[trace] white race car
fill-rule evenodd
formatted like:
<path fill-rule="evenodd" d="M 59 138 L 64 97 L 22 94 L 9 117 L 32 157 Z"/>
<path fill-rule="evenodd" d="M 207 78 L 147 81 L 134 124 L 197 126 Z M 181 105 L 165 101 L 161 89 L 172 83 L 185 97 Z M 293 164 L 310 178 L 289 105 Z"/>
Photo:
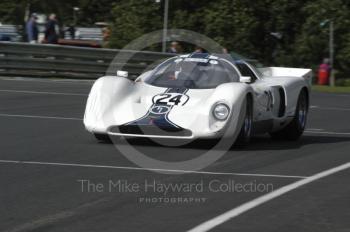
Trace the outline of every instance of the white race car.
<path fill-rule="evenodd" d="M 257 68 L 242 60 L 235 60 L 227 56 L 194 53 L 170 58 L 152 70 L 144 73 L 134 81 L 128 80 L 128 72 L 118 71 L 116 76 L 105 76 L 97 80 L 93 86 L 88 99 L 84 119 L 84 123 L 87 130 L 95 135 L 98 140 L 105 140 L 112 136 L 139 137 L 177 139 L 223 138 L 247 144 L 253 134 L 269 133 L 274 137 L 279 137 L 292 140 L 298 139 L 303 133 L 307 119 L 312 73 L 311 69 L 283 68 Z"/>

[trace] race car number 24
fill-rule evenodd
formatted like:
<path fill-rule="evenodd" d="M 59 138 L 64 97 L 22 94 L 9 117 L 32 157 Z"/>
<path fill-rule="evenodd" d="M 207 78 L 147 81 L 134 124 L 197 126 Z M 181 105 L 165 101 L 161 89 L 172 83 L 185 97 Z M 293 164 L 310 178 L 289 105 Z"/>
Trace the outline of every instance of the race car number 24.
<path fill-rule="evenodd" d="M 188 102 L 189 98 L 187 95 L 175 93 L 163 93 L 165 94 L 160 94 L 153 97 L 153 103 L 156 104 L 162 105 L 175 106 L 179 105 L 183 106 L 184 105 Z"/>

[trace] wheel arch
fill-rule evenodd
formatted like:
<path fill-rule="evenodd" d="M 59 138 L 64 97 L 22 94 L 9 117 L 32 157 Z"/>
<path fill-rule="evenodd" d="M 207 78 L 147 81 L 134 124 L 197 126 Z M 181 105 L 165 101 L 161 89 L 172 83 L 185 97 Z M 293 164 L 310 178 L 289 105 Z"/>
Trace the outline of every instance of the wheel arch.
<path fill-rule="evenodd" d="M 248 100 L 251 106 L 251 109 L 253 113 L 253 119 L 254 117 L 254 96 L 252 92 L 248 92 L 246 95 L 247 102 Z"/>
<path fill-rule="evenodd" d="M 254 102 L 253 100 L 253 96 L 252 92 L 248 92 L 246 95 L 246 97 L 250 102 L 251 100 L 251 104 L 255 103 Z"/>
<path fill-rule="evenodd" d="M 310 103 L 310 95 L 309 90 L 306 86 L 302 87 L 301 91 L 300 92 L 300 93 L 304 91 L 306 95 L 307 102 L 307 106 L 309 109 Z"/>

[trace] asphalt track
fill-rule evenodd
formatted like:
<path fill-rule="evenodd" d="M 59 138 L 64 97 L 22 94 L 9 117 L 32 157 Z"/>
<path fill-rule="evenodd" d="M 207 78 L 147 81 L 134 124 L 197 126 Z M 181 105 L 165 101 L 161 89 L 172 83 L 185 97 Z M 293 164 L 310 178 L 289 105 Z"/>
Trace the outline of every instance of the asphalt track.
<path fill-rule="evenodd" d="M 181 174 L 177 173 L 161 174 L 147 170 L 139 169 L 127 159 L 111 144 L 99 143 L 85 131 L 81 120 L 91 83 L 86 81 L 69 81 L 36 79 L 1 78 L 0 86 L 0 231 L 183 231 L 204 231 L 210 229 L 214 231 L 335 231 L 343 232 L 350 231 L 350 169 L 346 167 L 315 179 L 308 179 L 316 174 L 350 163 L 350 95 L 313 93 L 307 131 L 299 142 L 272 141 L 267 135 L 255 138 L 247 148 L 230 150 L 219 160 L 201 172 Z M 172 148 L 157 145 L 146 140 L 135 140 L 132 146 L 158 160 L 174 161 L 185 160 L 199 155 L 212 146 L 206 142 L 201 141 L 187 146 Z M 202 183 L 203 189 L 187 191 L 171 191 L 166 195 L 159 190 L 145 187 L 145 183 L 152 185 L 153 181 L 165 185 L 198 184 Z M 255 205 L 257 199 L 290 184 L 304 180 L 310 180 L 307 184 L 293 187 L 287 192 Z M 237 185 L 266 187 L 268 191 L 248 188 L 243 191 L 236 190 L 229 192 L 218 188 L 219 184 L 227 186 L 228 181 Z M 126 189 L 109 188 L 109 183 L 118 181 L 139 186 L 139 192 Z M 247 202 L 249 207 L 240 214 L 221 221 L 215 218 L 225 213 L 246 207 Z M 218 224 L 213 227 L 205 227 L 211 220 Z M 79 180 L 89 181 L 89 188 Z M 100 188 L 92 184 L 100 184 Z"/>

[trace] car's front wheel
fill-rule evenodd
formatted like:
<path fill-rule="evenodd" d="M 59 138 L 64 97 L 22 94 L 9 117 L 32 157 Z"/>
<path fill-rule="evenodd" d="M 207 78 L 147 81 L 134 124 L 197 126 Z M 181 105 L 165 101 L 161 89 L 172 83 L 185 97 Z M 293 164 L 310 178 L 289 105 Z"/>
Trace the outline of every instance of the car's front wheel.
<path fill-rule="evenodd" d="M 273 137 L 271 138 L 280 139 L 295 140 L 299 139 L 302 134 L 303 134 L 306 124 L 308 112 L 308 99 L 306 90 L 302 90 L 299 95 L 295 114 L 293 119 L 286 127 L 279 131 L 271 133 L 269 134 Z"/>
<path fill-rule="evenodd" d="M 94 133 L 95 138 L 99 141 L 104 142 L 109 142 L 107 143 L 111 142 L 111 141 L 110 137 L 106 134 Z"/>
<path fill-rule="evenodd" d="M 252 135 L 253 115 L 253 106 L 252 99 L 248 96 L 246 100 L 246 110 L 242 127 L 235 143 L 235 145 L 243 146 L 249 143 Z"/>

